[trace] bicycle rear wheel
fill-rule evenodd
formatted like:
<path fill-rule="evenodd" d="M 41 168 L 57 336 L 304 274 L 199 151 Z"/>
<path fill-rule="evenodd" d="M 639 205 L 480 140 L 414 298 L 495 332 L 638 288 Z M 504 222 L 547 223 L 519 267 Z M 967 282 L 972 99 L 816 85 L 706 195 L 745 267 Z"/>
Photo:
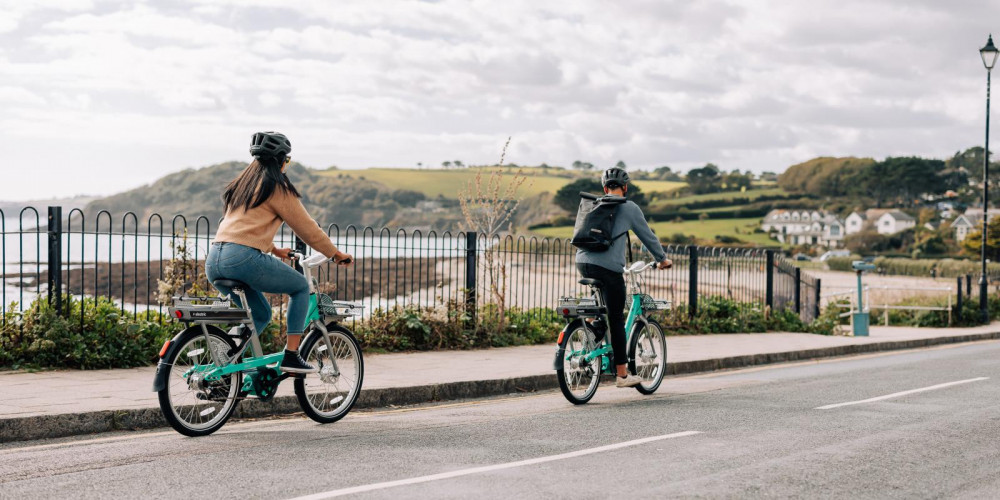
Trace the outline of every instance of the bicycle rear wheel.
<path fill-rule="evenodd" d="M 332 423 L 344 417 L 357 401 L 362 386 L 364 371 L 363 357 L 358 343 L 351 332 L 340 326 L 331 323 L 327 327 L 332 346 L 328 347 L 321 332 L 314 330 L 304 340 L 300 349 L 306 362 L 318 368 L 320 373 L 312 373 L 295 379 L 294 385 L 297 398 L 304 412 L 315 421 L 322 423 Z"/>
<path fill-rule="evenodd" d="M 583 404 L 588 402 L 595 394 L 600 383 L 601 375 L 601 356 L 588 362 L 583 358 L 591 351 L 587 347 L 587 330 L 579 323 L 575 328 L 565 333 L 561 347 L 564 351 L 564 358 L 561 369 L 556 370 L 560 388 L 567 400 L 574 404 Z"/>
<path fill-rule="evenodd" d="M 203 377 L 205 372 L 216 367 L 213 361 L 212 350 L 221 359 L 225 358 L 228 351 L 234 348 L 234 343 L 220 329 L 209 327 L 209 345 L 201 328 L 191 328 L 177 340 L 178 347 L 172 350 L 164 359 L 168 371 L 166 387 L 158 392 L 160 408 L 166 420 L 176 431 L 188 436 L 201 436 L 210 434 L 222 427 L 235 410 L 242 377 L 238 371 L 215 381 L 206 381 Z"/>
<path fill-rule="evenodd" d="M 660 385 L 666 370 L 666 360 L 667 350 L 665 337 L 661 327 L 656 321 L 649 319 L 645 323 L 639 322 L 633 328 L 628 347 L 628 369 L 643 381 L 634 387 L 641 393 L 648 395 L 654 393 Z"/>

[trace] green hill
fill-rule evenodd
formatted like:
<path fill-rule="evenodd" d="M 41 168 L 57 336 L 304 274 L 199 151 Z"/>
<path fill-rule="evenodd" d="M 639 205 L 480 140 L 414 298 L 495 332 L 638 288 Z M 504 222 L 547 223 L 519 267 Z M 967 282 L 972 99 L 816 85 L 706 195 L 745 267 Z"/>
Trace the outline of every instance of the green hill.
<path fill-rule="evenodd" d="M 650 226 L 662 240 L 668 238 L 677 233 L 693 236 L 703 242 L 713 242 L 717 236 L 732 237 L 754 245 L 763 246 L 779 246 L 780 244 L 763 233 L 754 233 L 753 231 L 760 227 L 760 218 L 724 219 L 710 219 L 678 222 L 659 222 L 651 223 Z M 572 237 L 573 226 L 563 226 L 559 227 L 542 228 L 532 231 L 543 236 L 566 238 Z"/>
<path fill-rule="evenodd" d="M 238 175 L 248 164 L 241 162 L 228 162 L 199 169 L 189 169 L 168 175 L 151 184 L 90 202 L 84 209 L 88 228 L 92 228 L 98 214 L 102 209 L 112 213 L 116 228 L 121 224 L 122 215 L 130 211 L 135 212 L 142 226 L 152 214 L 160 214 L 164 219 L 164 226 L 168 232 L 173 215 L 184 215 L 192 228 L 197 217 L 206 216 L 214 229 L 223 215 L 222 192 L 226 184 Z M 350 224 L 378 226 L 389 222 L 400 209 L 413 206 L 427 197 L 416 191 L 390 189 L 373 181 L 323 175 L 294 162 L 285 172 L 302 196 L 303 203 L 312 216 L 322 224 L 336 223 L 342 226 Z M 153 227 L 158 227 L 154 218 Z"/>
<path fill-rule="evenodd" d="M 345 176 L 377 182 L 391 189 L 407 189 L 420 191 L 430 198 L 442 197 L 456 199 L 459 192 L 475 179 L 477 173 L 482 172 L 485 180 L 488 176 L 492 167 L 478 167 L 452 170 L 436 169 L 371 168 L 356 170 L 330 170 L 315 172 L 319 175 L 328 176 Z M 579 174 L 567 171 L 534 167 L 522 169 L 529 179 L 520 192 L 528 198 L 545 192 L 554 193 L 562 187 L 578 178 Z M 645 192 L 658 191 L 672 192 L 686 184 L 679 182 L 645 180 L 636 182 Z M 516 171 L 516 167 L 510 167 L 511 171 Z M 589 173 L 595 176 L 600 174 Z"/>

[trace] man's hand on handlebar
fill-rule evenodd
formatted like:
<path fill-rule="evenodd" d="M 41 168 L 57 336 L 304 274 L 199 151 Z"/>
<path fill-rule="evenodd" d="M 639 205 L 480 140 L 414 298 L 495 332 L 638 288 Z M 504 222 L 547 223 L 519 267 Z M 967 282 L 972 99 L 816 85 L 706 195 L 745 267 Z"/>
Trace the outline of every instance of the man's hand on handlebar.
<path fill-rule="evenodd" d="M 657 266 L 658 269 L 668 269 L 673 266 L 672 265 L 672 261 L 669 259 L 664 259 L 664 260 L 658 263 Z"/>

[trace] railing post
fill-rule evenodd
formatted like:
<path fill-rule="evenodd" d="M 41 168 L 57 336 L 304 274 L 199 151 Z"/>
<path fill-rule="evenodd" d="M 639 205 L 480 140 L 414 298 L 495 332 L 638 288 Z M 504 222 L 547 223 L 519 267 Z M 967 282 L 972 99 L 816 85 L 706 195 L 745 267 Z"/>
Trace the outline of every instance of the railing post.
<path fill-rule="evenodd" d="M 773 310 L 774 302 L 774 251 L 769 249 L 765 251 L 766 261 L 766 287 L 765 291 L 766 295 L 765 302 L 766 300 L 766 305 L 769 310 Z"/>
<path fill-rule="evenodd" d="M 695 245 L 688 245 L 689 257 L 689 268 L 688 305 L 689 317 L 693 318 L 697 314 L 698 300 L 698 251 Z"/>
<path fill-rule="evenodd" d="M 966 294 L 965 294 L 967 298 L 971 298 L 971 293 L 972 275 L 967 273 L 966 278 Z"/>
<path fill-rule="evenodd" d="M 304 255 L 307 250 L 307 247 L 304 241 L 300 239 L 298 235 L 293 233 L 294 237 L 294 246 L 293 250 L 296 252 Z M 303 273 L 303 269 L 301 265 L 298 261 L 294 261 L 294 267 L 299 273 Z"/>
<path fill-rule="evenodd" d="M 796 314 L 801 314 L 801 268 L 795 266 L 794 280 L 795 278 L 794 299 L 794 306 Z"/>
<path fill-rule="evenodd" d="M 956 300 L 957 309 L 960 314 L 963 307 L 963 297 L 962 282 L 962 278 L 963 277 L 959 276 L 956 278 L 957 282 L 957 302 Z"/>
<path fill-rule="evenodd" d="M 815 297 L 815 315 L 814 319 L 818 319 L 821 314 L 821 279 L 816 278 Z"/>
<path fill-rule="evenodd" d="M 465 278 L 466 300 L 466 313 L 470 318 L 469 323 L 474 327 L 476 323 L 477 307 L 477 302 L 476 293 L 477 285 L 476 281 L 477 275 L 477 247 L 478 233 L 469 231 L 466 235 L 466 274 Z"/>
<path fill-rule="evenodd" d="M 62 265 L 61 261 L 62 247 L 62 207 L 58 206 L 48 206 L 48 235 L 49 239 L 48 246 L 48 304 L 53 305 L 53 293 L 55 297 L 55 307 L 57 311 L 62 312 Z"/>

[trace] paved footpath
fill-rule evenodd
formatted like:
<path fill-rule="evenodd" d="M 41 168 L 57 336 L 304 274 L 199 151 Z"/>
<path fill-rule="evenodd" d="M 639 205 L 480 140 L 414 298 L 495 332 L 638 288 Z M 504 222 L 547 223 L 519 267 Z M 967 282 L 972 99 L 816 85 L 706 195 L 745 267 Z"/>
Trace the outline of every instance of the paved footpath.
<path fill-rule="evenodd" d="M 122 429 L 164 426 L 159 413 L 156 394 L 150 391 L 155 367 L 129 369 L 81 371 L 0 372 L 0 442 Z M 379 407 L 548 389 L 558 386 L 551 367 L 555 345 L 544 345 L 468 351 L 445 351 L 366 355 L 365 360 L 365 379 L 359 407 Z M 872 327 L 871 337 L 826 336 L 792 333 L 730 334 L 668 337 L 668 368 L 670 374 L 689 373 L 789 361 L 1000 338 L 1000 321 L 983 327 L 936 329 L 932 328 Z M 298 407 L 293 395 L 292 384 L 282 384 L 274 401 L 267 403 L 244 401 L 237 416 L 249 417 L 296 412 Z"/>

